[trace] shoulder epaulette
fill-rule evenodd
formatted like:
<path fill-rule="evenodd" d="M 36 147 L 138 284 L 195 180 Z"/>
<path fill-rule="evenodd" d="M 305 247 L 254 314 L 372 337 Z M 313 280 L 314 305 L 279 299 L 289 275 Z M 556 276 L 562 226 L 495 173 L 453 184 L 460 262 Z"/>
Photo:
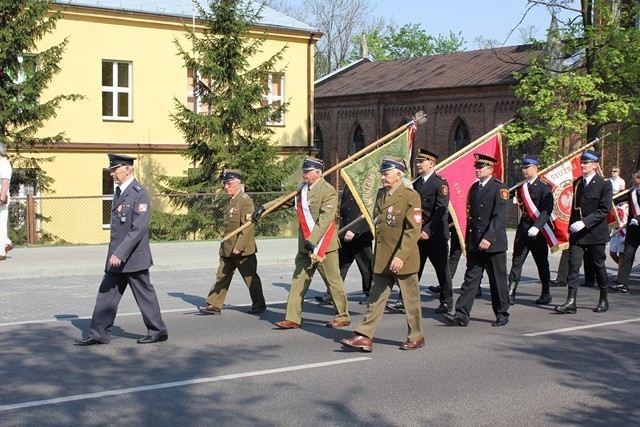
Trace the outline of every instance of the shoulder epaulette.
<path fill-rule="evenodd" d="M 246 193 L 242 193 L 241 196 L 241 197 L 245 199 L 249 198 L 249 197 Z"/>
<path fill-rule="evenodd" d="M 140 185 L 136 185 L 135 187 L 134 185 L 134 189 L 138 192 L 144 191 L 143 190 L 143 189 Z"/>

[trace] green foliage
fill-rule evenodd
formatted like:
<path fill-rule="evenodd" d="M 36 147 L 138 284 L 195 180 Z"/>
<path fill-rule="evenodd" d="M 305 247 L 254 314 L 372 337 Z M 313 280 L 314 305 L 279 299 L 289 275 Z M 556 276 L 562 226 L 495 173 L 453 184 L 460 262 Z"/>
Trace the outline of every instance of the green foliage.
<path fill-rule="evenodd" d="M 436 37 L 431 36 L 417 24 L 407 24 L 399 28 L 394 25 L 387 25 L 386 32 L 376 29 L 369 33 L 365 34 L 368 49 L 371 56 L 376 60 L 396 60 L 460 52 L 465 42 L 460 33 L 455 34 L 451 31 L 447 37 L 440 34 Z M 353 38 L 351 60 L 359 59 L 362 34 Z"/>
<path fill-rule="evenodd" d="M 550 40 L 562 40 L 561 49 L 550 49 L 543 55 L 532 60 L 526 74 L 515 76 L 519 83 L 515 89 L 516 95 L 527 104 L 519 110 L 519 118 L 508 126 L 506 132 L 509 145 L 518 146 L 536 141 L 544 144 L 543 159 L 549 161 L 556 159 L 567 152 L 562 147 L 571 147 L 573 142 L 586 143 L 606 132 L 614 131 L 607 141 L 611 142 L 617 138 L 630 144 L 637 144 L 640 128 L 640 31 L 633 25 L 624 25 L 635 22 L 638 12 L 637 8 L 621 7 L 619 16 L 612 16 L 609 3 L 605 0 L 582 0 L 583 11 L 590 5 L 593 9 L 591 14 L 585 13 L 581 16 L 550 32 Z"/>
<path fill-rule="evenodd" d="M 42 94 L 52 79 L 60 70 L 59 64 L 68 40 L 39 52 L 37 43 L 54 30 L 57 22 L 61 16 L 61 12 L 50 13 L 52 0 L 0 0 L 0 139 L 8 147 L 13 170 L 25 169 L 32 172 L 24 175 L 17 174 L 12 181 L 12 189 L 23 183 L 46 192 L 52 181 L 42 170 L 42 164 L 52 160 L 39 154 L 39 148 L 53 146 L 67 140 L 63 132 L 50 136 L 39 136 L 38 132 L 47 120 L 54 118 L 62 101 L 82 99 L 80 95 L 56 95 L 48 100 L 42 99 Z M 32 181 L 19 181 L 30 177 Z"/>

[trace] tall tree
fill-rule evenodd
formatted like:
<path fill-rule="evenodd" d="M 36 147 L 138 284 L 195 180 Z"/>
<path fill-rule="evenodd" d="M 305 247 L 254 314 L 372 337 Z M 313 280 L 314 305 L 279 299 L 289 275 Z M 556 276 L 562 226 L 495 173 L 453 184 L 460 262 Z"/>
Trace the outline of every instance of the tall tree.
<path fill-rule="evenodd" d="M 395 60 L 460 52 L 465 42 L 461 35 L 450 32 L 448 36 L 439 35 L 435 37 L 430 35 L 417 24 L 409 24 L 399 27 L 393 24 L 389 24 L 384 32 L 377 29 L 369 33 L 365 33 L 366 42 L 371 56 L 376 60 Z M 362 35 L 353 37 L 351 60 L 357 59 L 360 53 L 358 49 L 362 42 Z"/>
<path fill-rule="evenodd" d="M 8 148 L 14 173 L 12 183 L 14 190 L 22 184 L 43 192 L 49 188 L 51 181 L 41 166 L 52 159 L 41 155 L 39 150 L 67 141 L 63 131 L 51 136 L 43 136 L 39 134 L 46 121 L 55 117 L 62 101 L 81 99 L 80 95 L 71 94 L 67 95 L 57 94 L 46 100 L 42 95 L 53 78 L 60 70 L 59 64 L 68 41 L 66 38 L 59 44 L 38 52 L 38 42 L 55 29 L 57 21 L 61 18 L 61 10 L 51 14 L 51 0 L 0 0 L 0 139 Z"/>
<path fill-rule="evenodd" d="M 573 16 L 563 22 L 554 23 L 549 31 L 549 44 L 556 48 L 546 50 L 545 54 L 533 59 L 526 74 L 519 76 L 515 94 L 527 103 L 519 112 L 520 116 L 507 130 L 510 145 L 519 145 L 538 140 L 544 143 L 544 155 L 555 158 L 563 146 L 570 148 L 573 141 L 591 141 L 605 130 L 615 130 L 616 137 L 635 145 L 636 153 L 640 124 L 640 32 L 634 24 L 639 15 L 634 1 L 580 0 L 578 7 L 574 7 L 575 1 L 562 0 L 528 1 L 532 6 L 547 6 L 554 12 L 561 10 L 573 12 Z"/>
<path fill-rule="evenodd" d="M 186 105 L 175 97 L 174 101 L 176 110 L 171 116 L 188 146 L 182 154 L 195 166 L 182 176 L 162 178 L 161 189 L 165 192 L 190 194 L 216 191 L 219 187 L 219 179 L 223 170 L 229 168 L 242 169 L 244 182 L 250 191 L 280 191 L 295 169 L 298 159 L 292 156 L 279 161 L 279 152 L 273 140 L 275 132 L 267 123 L 280 121 L 288 103 L 269 103 L 265 96 L 284 70 L 277 70 L 285 49 L 274 53 L 266 60 L 253 66 L 250 61 L 262 52 L 266 34 L 252 34 L 259 20 L 262 8 L 256 8 L 254 3 L 241 0 L 209 0 L 207 8 L 197 4 L 197 11 L 202 20 L 202 32 L 185 27 L 189 47 L 185 47 L 177 38 L 175 44 L 186 68 L 194 71 L 194 96 L 204 108 L 202 112 L 194 111 L 191 105 Z M 196 202 L 186 199 L 177 199 L 179 205 L 190 208 L 185 221 L 191 229 L 212 237 L 216 233 L 206 228 L 211 224 L 210 205 L 204 201 Z"/>

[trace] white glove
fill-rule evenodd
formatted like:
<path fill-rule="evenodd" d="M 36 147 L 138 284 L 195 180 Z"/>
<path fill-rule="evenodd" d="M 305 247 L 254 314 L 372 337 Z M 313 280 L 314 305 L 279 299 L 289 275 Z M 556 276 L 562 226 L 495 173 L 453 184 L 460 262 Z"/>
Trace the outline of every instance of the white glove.
<path fill-rule="evenodd" d="M 537 236 L 539 232 L 539 230 L 537 227 L 533 226 L 528 230 L 528 236 L 533 238 Z"/>
<path fill-rule="evenodd" d="M 630 220 L 629 224 L 632 225 L 638 226 L 638 220 L 634 218 Z"/>
<path fill-rule="evenodd" d="M 569 231 L 572 233 L 576 233 L 585 228 L 585 225 L 583 221 L 579 221 L 572 223 L 569 229 Z"/>

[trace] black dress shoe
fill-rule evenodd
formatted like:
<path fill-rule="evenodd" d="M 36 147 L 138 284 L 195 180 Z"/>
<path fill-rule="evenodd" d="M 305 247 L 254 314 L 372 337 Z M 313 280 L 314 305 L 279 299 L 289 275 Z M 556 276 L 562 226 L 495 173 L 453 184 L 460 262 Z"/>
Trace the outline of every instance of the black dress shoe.
<path fill-rule="evenodd" d="M 491 324 L 491 326 L 495 327 L 499 327 L 507 325 L 508 321 L 508 318 L 504 318 L 504 317 L 498 319 Z"/>
<path fill-rule="evenodd" d="M 395 303 L 388 303 L 386 306 L 387 309 L 401 313 L 405 313 L 405 308 L 402 300 L 399 300 Z"/>
<path fill-rule="evenodd" d="M 617 292 L 626 293 L 628 292 L 628 287 L 627 285 L 614 282 L 610 285 L 609 286 L 610 289 Z"/>
<path fill-rule="evenodd" d="M 431 292 L 439 294 L 441 291 L 441 286 L 428 286 L 428 288 Z"/>
<path fill-rule="evenodd" d="M 551 294 L 542 294 L 535 302 L 535 304 L 542 305 L 549 304 L 552 302 L 552 298 Z"/>
<path fill-rule="evenodd" d="M 137 340 L 138 345 L 139 344 L 144 344 L 155 343 L 165 341 L 169 340 L 168 339 L 168 334 L 160 334 L 162 335 L 152 336 L 148 336 L 148 335 Z"/>
<path fill-rule="evenodd" d="M 443 315 L 444 319 L 451 323 L 454 323 L 458 325 L 458 326 L 465 327 L 467 326 L 467 323 L 460 317 L 457 314 L 447 313 Z"/>
<path fill-rule="evenodd" d="M 442 303 L 435 309 L 435 313 L 438 314 L 442 314 L 450 312 L 453 310 L 453 306 L 452 304 Z"/>
<path fill-rule="evenodd" d="M 80 346 L 89 346 L 99 344 L 106 344 L 106 343 L 96 340 L 92 337 L 88 337 L 83 339 L 75 340 L 75 345 Z"/>
<path fill-rule="evenodd" d="M 333 303 L 333 301 L 330 295 L 328 293 L 321 296 L 315 296 L 314 299 L 320 303 L 326 305 L 332 305 Z"/>
<path fill-rule="evenodd" d="M 566 287 L 567 285 L 567 284 L 561 281 L 557 280 L 551 280 L 550 282 L 551 286 L 558 287 Z"/>
<path fill-rule="evenodd" d="M 262 313 L 266 311 L 266 306 L 264 307 L 256 308 L 252 308 L 247 311 L 248 314 L 257 314 Z"/>

